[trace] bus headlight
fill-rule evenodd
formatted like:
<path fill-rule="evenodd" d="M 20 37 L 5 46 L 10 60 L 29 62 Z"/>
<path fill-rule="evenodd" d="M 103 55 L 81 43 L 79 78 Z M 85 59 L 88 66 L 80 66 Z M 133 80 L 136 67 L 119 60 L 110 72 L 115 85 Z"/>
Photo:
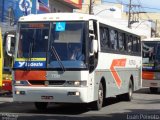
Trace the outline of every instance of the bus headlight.
<path fill-rule="evenodd" d="M 69 86 L 75 86 L 77 87 L 82 86 L 86 86 L 87 85 L 87 81 L 66 81 L 66 84 L 64 85 Z"/>
<path fill-rule="evenodd" d="M 27 80 L 21 80 L 19 81 L 13 81 L 13 85 L 18 86 L 28 86 L 29 84 Z"/>

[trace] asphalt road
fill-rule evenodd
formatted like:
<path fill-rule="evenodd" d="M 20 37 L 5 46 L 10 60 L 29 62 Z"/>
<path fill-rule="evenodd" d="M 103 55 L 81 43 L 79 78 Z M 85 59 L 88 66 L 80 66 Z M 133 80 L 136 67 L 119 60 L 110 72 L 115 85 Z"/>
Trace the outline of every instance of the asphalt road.
<path fill-rule="evenodd" d="M 148 89 L 143 89 L 139 91 L 135 93 L 134 92 L 133 100 L 130 102 L 118 101 L 115 97 L 106 99 L 106 105 L 99 111 L 94 111 L 89 108 L 86 104 L 78 104 L 80 105 L 74 104 L 68 105 L 50 104 L 48 108 L 45 112 L 40 112 L 35 109 L 34 104 L 30 103 L 18 103 L 12 102 L 12 98 L 10 97 L 0 97 L 0 120 L 82 120 L 106 120 L 110 119 L 115 120 L 145 120 L 160 120 L 160 92 L 156 94 L 150 94 Z"/>

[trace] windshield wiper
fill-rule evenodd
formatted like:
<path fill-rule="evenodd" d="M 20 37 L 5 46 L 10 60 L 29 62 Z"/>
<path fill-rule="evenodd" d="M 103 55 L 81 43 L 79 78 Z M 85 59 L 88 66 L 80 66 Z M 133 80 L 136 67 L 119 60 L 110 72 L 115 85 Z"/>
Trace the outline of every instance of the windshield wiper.
<path fill-rule="evenodd" d="M 57 52 L 54 47 L 55 46 L 51 46 L 51 50 L 56 58 L 56 59 L 58 62 L 63 71 L 65 71 L 65 69 L 64 65 L 63 65 L 61 60 Z"/>
<path fill-rule="evenodd" d="M 27 62 L 27 68 L 31 68 L 30 66 L 31 62 L 30 64 L 32 55 L 33 44 L 34 43 L 30 42 L 29 47 L 29 52 Z"/>

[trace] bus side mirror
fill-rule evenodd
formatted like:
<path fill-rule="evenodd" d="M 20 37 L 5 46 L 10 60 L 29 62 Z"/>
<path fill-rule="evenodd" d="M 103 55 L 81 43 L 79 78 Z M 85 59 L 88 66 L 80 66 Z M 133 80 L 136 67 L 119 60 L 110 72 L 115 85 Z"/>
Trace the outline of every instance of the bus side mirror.
<path fill-rule="evenodd" d="M 93 46 L 93 52 L 96 53 L 98 52 L 98 45 L 97 40 L 94 39 L 92 42 Z"/>
<path fill-rule="evenodd" d="M 95 55 L 93 54 L 98 52 L 98 44 L 96 39 L 95 41 L 95 35 L 93 34 L 89 34 L 89 36 L 91 40 L 91 45 L 90 52 L 90 56 Z"/>
<path fill-rule="evenodd" d="M 7 34 L 6 41 L 6 47 L 5 45 L 6 49 L 7 55 L 12 56 L 13 56 L 14 50 L 15 43 L 14 45 L 15 41 L 15 35 L 9 34 L 8 36 Z"/>

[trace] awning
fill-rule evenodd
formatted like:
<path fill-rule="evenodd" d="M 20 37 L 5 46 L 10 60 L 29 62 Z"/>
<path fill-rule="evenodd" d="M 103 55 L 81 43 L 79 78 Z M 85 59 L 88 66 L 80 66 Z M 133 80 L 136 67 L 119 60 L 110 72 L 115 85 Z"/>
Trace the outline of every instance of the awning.
<path fill-rule="evenodd" d="M 62 3 L 66 4 L 68 6 L 72 7 L 74 9 L 81 9 L 82 7 L 82 0 L 57 0 L 60 1 Z"/>

